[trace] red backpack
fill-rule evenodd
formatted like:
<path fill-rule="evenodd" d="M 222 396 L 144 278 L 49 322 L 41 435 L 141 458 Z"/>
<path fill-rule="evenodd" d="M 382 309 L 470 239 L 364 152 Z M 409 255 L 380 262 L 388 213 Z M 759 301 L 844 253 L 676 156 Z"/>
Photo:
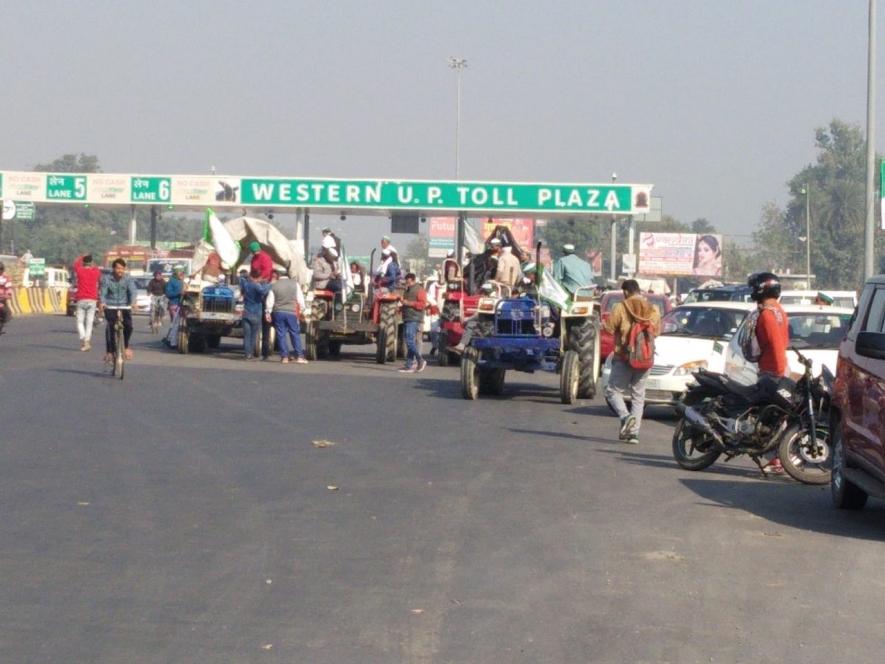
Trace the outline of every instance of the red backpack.
<path fill-rule="evenodd" d="M 634 321 L 631 325 L 626 349 L 627 361 L 632 369 L 643 370 L 651 369 L 654 364 L 654 327 L 650 321 Z"/>

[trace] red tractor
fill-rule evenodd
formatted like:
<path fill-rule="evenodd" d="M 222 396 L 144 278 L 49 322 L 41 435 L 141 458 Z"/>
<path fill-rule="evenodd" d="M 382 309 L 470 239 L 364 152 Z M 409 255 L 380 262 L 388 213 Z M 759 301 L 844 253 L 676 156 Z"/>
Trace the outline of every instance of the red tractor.
<path fill-rule="evenodd" d="M 460 343 L 464 330 L 464 322 L 476 313 L 478 302 L 483 296 L 480 290 L 481 285 L 495 277 L 495 265 L 490 256 L 490 240 L 497 238 L 506 246 L 511 246 L 514 254 L 521 260 L 528 257 L 517 244 L 509 228 L 498 224 L 486 240 L 484 253 L 471 257 L 469 265 L 465 268 L 463 276 L 447 282 L 440 312 L 440 331 L 437 345 L 439 366 L 456 365 L 460 363 L 460 357 L 448 349 Z M 444 268 L 444 276 L 449 271 Z M 500 289 L 496 289 L 500 298 Z M 503 297 L 509 297 L 509 292 Z"/>

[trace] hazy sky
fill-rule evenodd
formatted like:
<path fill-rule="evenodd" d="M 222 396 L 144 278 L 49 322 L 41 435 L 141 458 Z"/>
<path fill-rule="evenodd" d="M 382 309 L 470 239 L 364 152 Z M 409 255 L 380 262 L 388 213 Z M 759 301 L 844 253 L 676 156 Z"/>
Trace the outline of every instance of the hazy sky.
<path fill-rule="evenodd" d="M 727 233 L 749 233 L 765 200 L 785 201 L 785 181 L 814 157 L 814 129 L 834 118 L 865 124 L 867 0 L 698 0 L 542 2 L 422 1 L 348 2 L 249 1 L 53 2 L 0 0 L 4 28 L 0 46 L 0 78 L 4 99 L 0 129 L 0 169 L 26 169 L 67 152 L 95 153 L 106 171 L 202 173 L 215 166 L 219 173 L 420 178 L 451 178 L 454 173 L 455 76 L 445 62 L 451 54 L 468 58 L 463 80 L 461 175 L 464 179 L 599 182 L 616 170 L 622 182 L 653 182 L 667 212 L 685 221 L 705 216 Z M 885 51 L 885 6 L 880 7 L 879 39 Z M 879 66 L 880 97 L 885 97 L 885 66 Z M 879 112 L 878 145 L 882 148 L 885 124 Z"/>

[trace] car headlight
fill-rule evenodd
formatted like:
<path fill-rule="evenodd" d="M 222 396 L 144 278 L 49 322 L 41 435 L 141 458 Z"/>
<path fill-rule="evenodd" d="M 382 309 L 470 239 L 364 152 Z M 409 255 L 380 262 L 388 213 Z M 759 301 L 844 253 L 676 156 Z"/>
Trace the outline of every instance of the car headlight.
<path fill-rule="evenodd" d="M 673 374 L 675 376 L 684 376 L 689 375 L 694 371 L 707 368 L 708 364 L 707 360 L 700 360 L 698 361 L 688 362 L 676 368 Z"/>

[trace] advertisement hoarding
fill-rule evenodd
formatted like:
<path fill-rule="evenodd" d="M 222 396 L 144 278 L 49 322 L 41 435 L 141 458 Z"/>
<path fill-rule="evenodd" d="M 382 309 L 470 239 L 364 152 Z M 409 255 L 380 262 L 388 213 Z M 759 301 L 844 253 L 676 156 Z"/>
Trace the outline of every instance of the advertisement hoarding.
<path fill-rule="evenodd" d="M 639 267 L 638 272 L 646 276 L 722 276 L 722 235 L 683 233 L 640 233 Z"/>

